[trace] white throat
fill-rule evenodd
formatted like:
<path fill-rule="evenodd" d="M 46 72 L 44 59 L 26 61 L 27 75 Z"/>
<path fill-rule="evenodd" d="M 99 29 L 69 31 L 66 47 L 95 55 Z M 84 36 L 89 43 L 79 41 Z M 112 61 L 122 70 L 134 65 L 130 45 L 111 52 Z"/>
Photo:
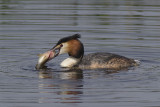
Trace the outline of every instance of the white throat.
<path fill-rule="evenodd" d="M 60 67 L 72 67 L 76 65 L 78 62 L 79 64 L 80 59 L 74 58 L 75 57 L 70 57 L 68 58 L 63 61 L 62 61 L 60 65 L 62 66 Z"/>

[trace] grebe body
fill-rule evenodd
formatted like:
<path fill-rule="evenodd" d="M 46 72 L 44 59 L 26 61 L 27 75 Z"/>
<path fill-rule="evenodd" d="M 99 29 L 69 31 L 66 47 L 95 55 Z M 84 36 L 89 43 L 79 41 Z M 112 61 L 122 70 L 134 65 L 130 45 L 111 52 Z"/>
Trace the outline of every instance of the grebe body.
<path fill-rule="evenodd" d="M 63 54 L 68 53 L 69 57 L 70 58 L 65 59 L 60 65 L 62 66 L 60 67 L 65 67 L 69 68 L 76 67 L 83 69 L 91 69 L 102 68 L 113 69 L 117 69 L 129 67 L 138 65 L 137 61 L 134 60 L 126 57 L 115 54 L 109 53 L 100 53 L 100 52 L 88 54 L 89 55 L 84 55 L 84 47 L 80 40 L 77 38 L 80 38 L 80 35 L 78 34 L 74 34 L 76 35 L 66 37 L 59 40 L 58 42 L 51 50 L 55 52 L 55 57 L 61 54 Z"/>
<path fill-rule="evenodd" d="M 116 54 L 108 53 L 102 53 L 96 52 L 98 53 L 92 53 L 84 56 L 82 60 L 79 65 L 80 68 L 89 69 L 102 68 L 113 69 L 117 69 L 129 67 L 137 65 L 137 62 L 135 60 L 122 56 Z"/>

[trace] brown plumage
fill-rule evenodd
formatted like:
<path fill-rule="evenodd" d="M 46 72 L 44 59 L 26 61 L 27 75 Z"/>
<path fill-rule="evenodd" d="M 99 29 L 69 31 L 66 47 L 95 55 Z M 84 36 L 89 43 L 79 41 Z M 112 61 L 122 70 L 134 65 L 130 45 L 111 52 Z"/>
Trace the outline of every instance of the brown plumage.
<path fill-rule="evenodd" d="M 69 56 L 76 57 L 74 58 L 79 58 L 83 56 L 84 52 L 84 48 L 82 43 L 77 39 L 73 39 L 67 42 L 68 46 L 68 52 Z"/>

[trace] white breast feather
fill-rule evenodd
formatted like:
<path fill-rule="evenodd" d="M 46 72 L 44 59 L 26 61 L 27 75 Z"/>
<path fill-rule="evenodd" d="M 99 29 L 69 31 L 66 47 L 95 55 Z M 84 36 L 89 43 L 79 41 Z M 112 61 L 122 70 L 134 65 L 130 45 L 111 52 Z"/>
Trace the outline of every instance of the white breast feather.
<path fill-rule="evenodd" d="M 63 67 L 72 67 L 78 63 L 79 61 L 79 59 L 74 58 L 70 57 L 66 59 L 60 64 L 62 68 Z"/>

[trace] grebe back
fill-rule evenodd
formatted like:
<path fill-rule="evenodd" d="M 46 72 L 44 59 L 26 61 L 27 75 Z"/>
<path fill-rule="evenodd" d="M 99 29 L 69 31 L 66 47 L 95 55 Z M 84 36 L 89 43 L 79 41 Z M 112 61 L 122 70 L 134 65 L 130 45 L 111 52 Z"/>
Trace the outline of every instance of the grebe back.
<path fill-rule="evenodd" d="M 86 55 L 85 54 L 82 60 L 79 65 L 80 68 L 89 69 L 101 68 L 114 69 L 119 69 L 129 67 L 138 65 L 137 64 L 137 62 L 135 60 L 122 56 L 116 54 L 108 53 L 104 53 L 96 52 L 98 53 L 93 53 Z"/>

